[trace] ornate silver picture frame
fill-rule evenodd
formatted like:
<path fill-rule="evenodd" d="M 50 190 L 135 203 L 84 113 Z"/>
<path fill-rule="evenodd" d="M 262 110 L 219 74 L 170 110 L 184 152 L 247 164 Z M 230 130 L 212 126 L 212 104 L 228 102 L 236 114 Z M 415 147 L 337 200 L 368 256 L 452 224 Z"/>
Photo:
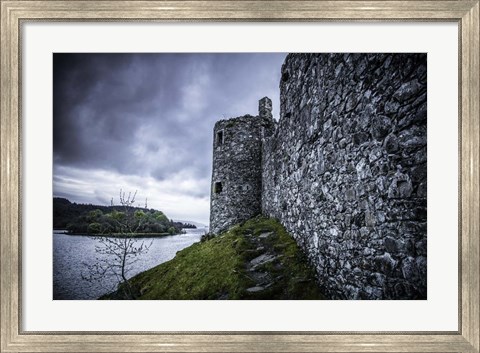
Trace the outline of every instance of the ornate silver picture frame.
<path fill-rule="evenodd" d="M 1 125 L 0 144 L 1 152 L 0 197 L 1 233 L 0 246 L 1 342 L 0 351 L 8 352 L 246 352 L 479 352 L 480 344 L 480 165 L 480 60 L 480 5 L 478 1 L 235 1 L 1 1 Z M 459 27 L 459 180 L 459 327 L 455 332 L 202 332 L 31 332 L 22 329 L 21 271 L 22 267 L 22 167 L 21 56 L 21 24 L 34 21 L 226 21 L 320 21 L 374 21 L 379 22 L 402 21 L 421 21 L 456 22 Z"/>

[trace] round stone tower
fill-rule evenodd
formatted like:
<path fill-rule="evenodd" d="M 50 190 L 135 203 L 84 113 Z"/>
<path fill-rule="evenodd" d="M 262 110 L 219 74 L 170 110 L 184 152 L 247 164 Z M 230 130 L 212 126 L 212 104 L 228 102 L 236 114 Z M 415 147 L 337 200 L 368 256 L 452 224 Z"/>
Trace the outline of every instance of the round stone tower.
<path fill-rule="evenodd" d="M 213 162 L 210 216 L 210 233 L 218 234 L 226 230 L 233 225 L 251 218 L 261 213 L 262 169 L 262 141 L 264 134 L 264 129 L 270 127 L 273 122 L 271 112 L 271 100 L 266 97 L 259 101 L 259 116 L 247 115 L 217 122 L 214 127 Z"/>

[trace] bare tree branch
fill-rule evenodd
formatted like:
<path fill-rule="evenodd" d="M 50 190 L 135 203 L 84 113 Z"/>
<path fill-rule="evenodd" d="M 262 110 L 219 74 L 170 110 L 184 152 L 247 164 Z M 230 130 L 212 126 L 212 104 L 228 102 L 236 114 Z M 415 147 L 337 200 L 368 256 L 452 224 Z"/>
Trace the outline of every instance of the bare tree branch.
<path fill-rule="evenodd" d="M 108 292 L 112 292 L 121 289 L 126 299 L 135 299 L 135 294 L 131 287 L 128 276 L 132 269 L 132 265 L 139 261 L 139 256 L 148 252 L 153 242 L 153 240 L 147 244 L 144 240 L 135 239 L 134 235 L 143 224 L 146 218 L 136 214 L 133 207 L 135 202 L 137 191 L 133 194 L 129 191 L 128 195 L 120 188 L 119 198 L 124 210 L 124 217 L 117 217 L 112 220 L 119 226 L 121 237 L 111 237 L 99 236 L 91 237 L 99 242 L 95 247 L 95 251 L 99 255 L 93 264 L 83 263 L 84 267 L 84 271 L 82 274 L 82 279 L 91 283 L 96 282 L 103 286 L 106 283 L 114 283 L 113 288 L 109 288 Z M 145 201 L 145 209 L 147 205 L 147 198 Z M 113 206 L 113 197 L 111 203 Z"/>

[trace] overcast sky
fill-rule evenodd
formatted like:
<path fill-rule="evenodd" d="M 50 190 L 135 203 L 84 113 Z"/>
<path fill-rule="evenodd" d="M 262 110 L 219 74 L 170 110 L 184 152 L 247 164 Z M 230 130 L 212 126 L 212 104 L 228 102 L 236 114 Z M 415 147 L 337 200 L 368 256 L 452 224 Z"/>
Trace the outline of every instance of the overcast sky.
<path fill-rule="evenodd" d="M 247 114 L 258 115 L 258 99 L 267 96 L 273 100 L 273 115 L 278 119 L 280 69 L 286 54 L 54 54 L 54 114 L 53 118 L 54 196 L 68 198 L 71 202 L 109 205 L 112 197 L 118 205 L 120 189 L 133 192 L 138 189 L 137 200 L 142 207 L 148 197 L 148 207 L 162 210 L 172 219 L 197 221 L 208 224 L 212 151 L 213 126 L 217 120 Z"/>

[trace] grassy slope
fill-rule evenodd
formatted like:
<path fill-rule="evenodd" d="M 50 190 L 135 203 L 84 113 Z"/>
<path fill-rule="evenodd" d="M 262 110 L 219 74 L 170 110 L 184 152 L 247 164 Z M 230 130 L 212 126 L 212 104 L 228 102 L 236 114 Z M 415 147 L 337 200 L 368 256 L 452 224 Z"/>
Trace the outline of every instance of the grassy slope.
<path fill-rule="evenodd" d="M 177 253 L 175 258 L 140 274 L 131 279 L 131 283 L 139 299 L 324 299 L 314 278 L 314 272 L 309 266 L 305 257 L 294 241 L 281 225 L 275 220 L 257 217 L 241 225 L 236 226 L 220 236 L 193 245 Z M 267 253 L 272 260 L 252 266 L 251 260 Z M 259 278 L 263 278 L 263 290 L 250 292 L 246 289 L 259 286 Z M 112 294 L 103 299 L 120 299 L 117 294 Z"/>

